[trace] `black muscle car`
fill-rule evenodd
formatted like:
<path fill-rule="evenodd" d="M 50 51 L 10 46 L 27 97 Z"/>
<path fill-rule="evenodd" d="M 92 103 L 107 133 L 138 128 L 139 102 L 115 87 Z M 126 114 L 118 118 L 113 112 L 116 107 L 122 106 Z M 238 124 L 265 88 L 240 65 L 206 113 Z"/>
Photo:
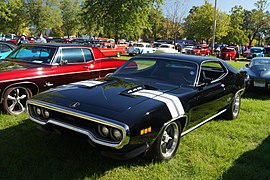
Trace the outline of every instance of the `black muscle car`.
<path fill-rule="evenodd" d="M 240 71 L 242 71 L 246 72 L 246 83 L 247 89 L 253 87 L 264 88 L 270 90 L 270 58 L 268 57 L 256 57 L 258 58 L 253 58 L 250 63 L 240 69 Z"/>
<path fill-rule="evenodd" d="M 85 136 L 94 147 L 100 148 L 104 155 L 120 159 L 128 159 L 146 153 L 156 160 L 169 160 L 175 155 L 180 141 L 180 137 L 184 135 L 221 114 L 228 119 L 235 119 L 238 115 L 240 108 L 240 100 L 244 87 L 244 76 L 223 60 L 215 58 L 182 55 L 178 54 L 148 54 L 137 56 L 129 60 L 114 73 L 99 81 L 88 80 L 62 86 L 37 95 L 28 102 L 28 111 L 31 120 L 39 124 L 42 128 L 47 130 L 56 129 L 65 131 L 69 130 Z"/>

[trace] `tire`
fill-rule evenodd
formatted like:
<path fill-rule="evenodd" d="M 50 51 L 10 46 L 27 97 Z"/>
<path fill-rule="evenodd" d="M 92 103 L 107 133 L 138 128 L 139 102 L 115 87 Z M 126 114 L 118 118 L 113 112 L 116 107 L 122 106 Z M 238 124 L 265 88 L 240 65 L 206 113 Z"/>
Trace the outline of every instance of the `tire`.
<path fill-rule="evenodd" d="M 24 87 L 19 86 L 17 87 L 12 87 L 8 89 L 7 90 L 4 95 L 3 104 L 4 110 L 9 114 L 13 115 L 17 115 L 23 113 L 26 109 L 26 101 L 30 98 L 32 97 L 32 93 L 29 89 Z"/>
<path fill-rule="evenodd" d="M 174 157 L 175 153 L 176 153 L 180 142 L 181 132 L 182 131 L 180 123 L 176 121 L 172 122 L 171 122 L 167 125 L 163 129 L 156 140 L 151 147 L 150 151 L 148 152 L 150 157 L 155 160 L 160 161 L 167 161 Z"/>
<path fill-rule="evenodd" d="M 237 118 L 239 114 L 240 110 L 241 100 L 241 95 L 240 93 L 236 93 L 232 102 L 229 106 L 227 110 L 225 111 L 224 116 L 227 120 L 233 120 Z"/>

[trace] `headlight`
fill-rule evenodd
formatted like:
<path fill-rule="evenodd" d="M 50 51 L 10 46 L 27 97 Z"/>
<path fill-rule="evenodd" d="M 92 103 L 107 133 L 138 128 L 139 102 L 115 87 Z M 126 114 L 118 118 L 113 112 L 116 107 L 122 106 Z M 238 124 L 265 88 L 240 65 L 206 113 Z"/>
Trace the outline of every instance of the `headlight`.
<path fill-rule="evenodd" d="M 122 135 L 120 131 L 116 129 L 112 129 L 111 134 L 112 138 L 117 141 L 120 141 L 122 139 Z"/>
<path fill-rule="evenodd" d="M 109 129 L 105 126 L 103 125 L 99 125 L 98 128 L 98 130 L 101 136 L 106 137 L 108 137 L 109 133 Z"/>
<path fill-rule="evenodd" d="M 37 107 L 36 110 L 36 114 L 40 116 L 42 112 L 41 109 L 42 108 Z"/>
<path fill-rule="evenodd" d="M 46 119 L 48 119 L 50 115 L 49 111 L 45 109 L 44 109 L 42 113 L 43 117 Z"/>

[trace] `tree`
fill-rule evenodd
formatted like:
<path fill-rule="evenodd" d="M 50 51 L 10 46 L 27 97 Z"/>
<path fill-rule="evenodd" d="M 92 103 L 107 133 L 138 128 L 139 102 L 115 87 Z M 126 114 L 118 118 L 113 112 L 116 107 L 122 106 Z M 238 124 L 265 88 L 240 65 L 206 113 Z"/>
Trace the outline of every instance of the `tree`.
<path fill-rule="evenodd" d="M 117 43 L 118 37 L 129 37 L 137 39 L 139 38 L 145 28 L 150 28 L 148 21 L 148 15 L 150 11 L 154 4 L 158 4 L 162 2 L 162 0 L 121 0 L 117 1 L 105 0 L 86 0 L 84 6 L 83 11 L 87 14 L 88 18 L 84 16 L 84 18 L 91 19 L 92 26 L 90 24 L 88 29 L 97 29 L 104 32 L 105 34 L 113 36 Z"/>
<path fill-rule="evenodd" d="M 62 22 L 63 20 L 62 28 L 64 32 L 68 37 L 77 33 L 80 27 L 80 16 L 81 8 L 79 4 L 79 0 L 62 0 L 60 8 L 61 8 L 61 12 Z"/>
<path fill-rule="evenodd" d="M 235 44 L 240 45 L 245 44 L 248 40 L 248 39 L 245 33 L 242 29 L 242 27 L 244 23 L 244 18 L 245 12 L 242 6 L 234 6 L 231 10 L 230 21 L 230 25 L 228 35 L 223 38 L 222 39 L 224 43 L 231 44 Z"/>
<path fill-rule="evenodd" d="M 200 42 L 205 41 L 208 43 L 212 37 L 213 27 L 213 21 L 214 7 L 206 0 L 204 5 L 200 7 L 192 7 L 189 14 L 185 19 L 184 26 L 185 36 L 190 39 L 195 39 Z M 217 19 L 216 34 L 215 36 L 218 42 L 222 37 L 226 36 L 228 31 L 229 27 L 230 18 L 229 15 L 223 12 L 217 11 Z"/>
<path fill-rule="evenodd" d="M 4 26 L 2 25 L 7 23 L 12 21 L 11 14 L 11 12 L 7 7 L 5 2 L 4 1 L 0 1 L 0 24 L 1 24 L 0 28 L 0 32 L 9 32 L 5 29 L 8 29 Z"/>
<path fill-rule="evenodd" d="M 46 30 L 51 30 L 49 29 L 60 27 L 62 24 L 61 14 L 59 6 L 60 5 L 58 0 L 28 0 L 27 6 L 29 7 L 29 12 L 31 23 L 34 25 L 38 32 L 43 32 Z"/>
<path fill-rule="evenodd" d="M 269 13 L 266 9 L 270 6 L 269 5 L 267 0 L 258 0 L 255 4 L 256 9 L 254 9 L 251 11 L 245 11 L 243 29 L 247 35 L 249 40 L 249 45 L 252 45 L 252 42 L 258 37 L 260 41 L 261 36 L 265 33 L 265 29 L 269 29 L 270 14 Z"/>
<path fill-rule="evenodd" d="M 6 28 L 9 29 L 9 32 L 12 32 L 16 34 L 20 34 L 24 33 L 28 34 L 29 32 L 29 16 L 27 12 L 27 7 L 25 1 L 21 0 L 9 0 L 7 4 L 8 9 L 10 10 L 11 14 L 12 21 L 5 24 Z"/>

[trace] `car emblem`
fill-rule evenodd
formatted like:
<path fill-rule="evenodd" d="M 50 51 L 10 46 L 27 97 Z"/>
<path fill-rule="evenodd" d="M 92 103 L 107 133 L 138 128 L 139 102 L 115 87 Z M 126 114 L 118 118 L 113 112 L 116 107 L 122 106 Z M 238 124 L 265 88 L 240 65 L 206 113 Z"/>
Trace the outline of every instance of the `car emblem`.
<path fill-rule="evenodd" d="M 75 108 L 79 106 L 81 104 L 78 102 L 74 102 L 70 104 L 69 107 Z"/>

